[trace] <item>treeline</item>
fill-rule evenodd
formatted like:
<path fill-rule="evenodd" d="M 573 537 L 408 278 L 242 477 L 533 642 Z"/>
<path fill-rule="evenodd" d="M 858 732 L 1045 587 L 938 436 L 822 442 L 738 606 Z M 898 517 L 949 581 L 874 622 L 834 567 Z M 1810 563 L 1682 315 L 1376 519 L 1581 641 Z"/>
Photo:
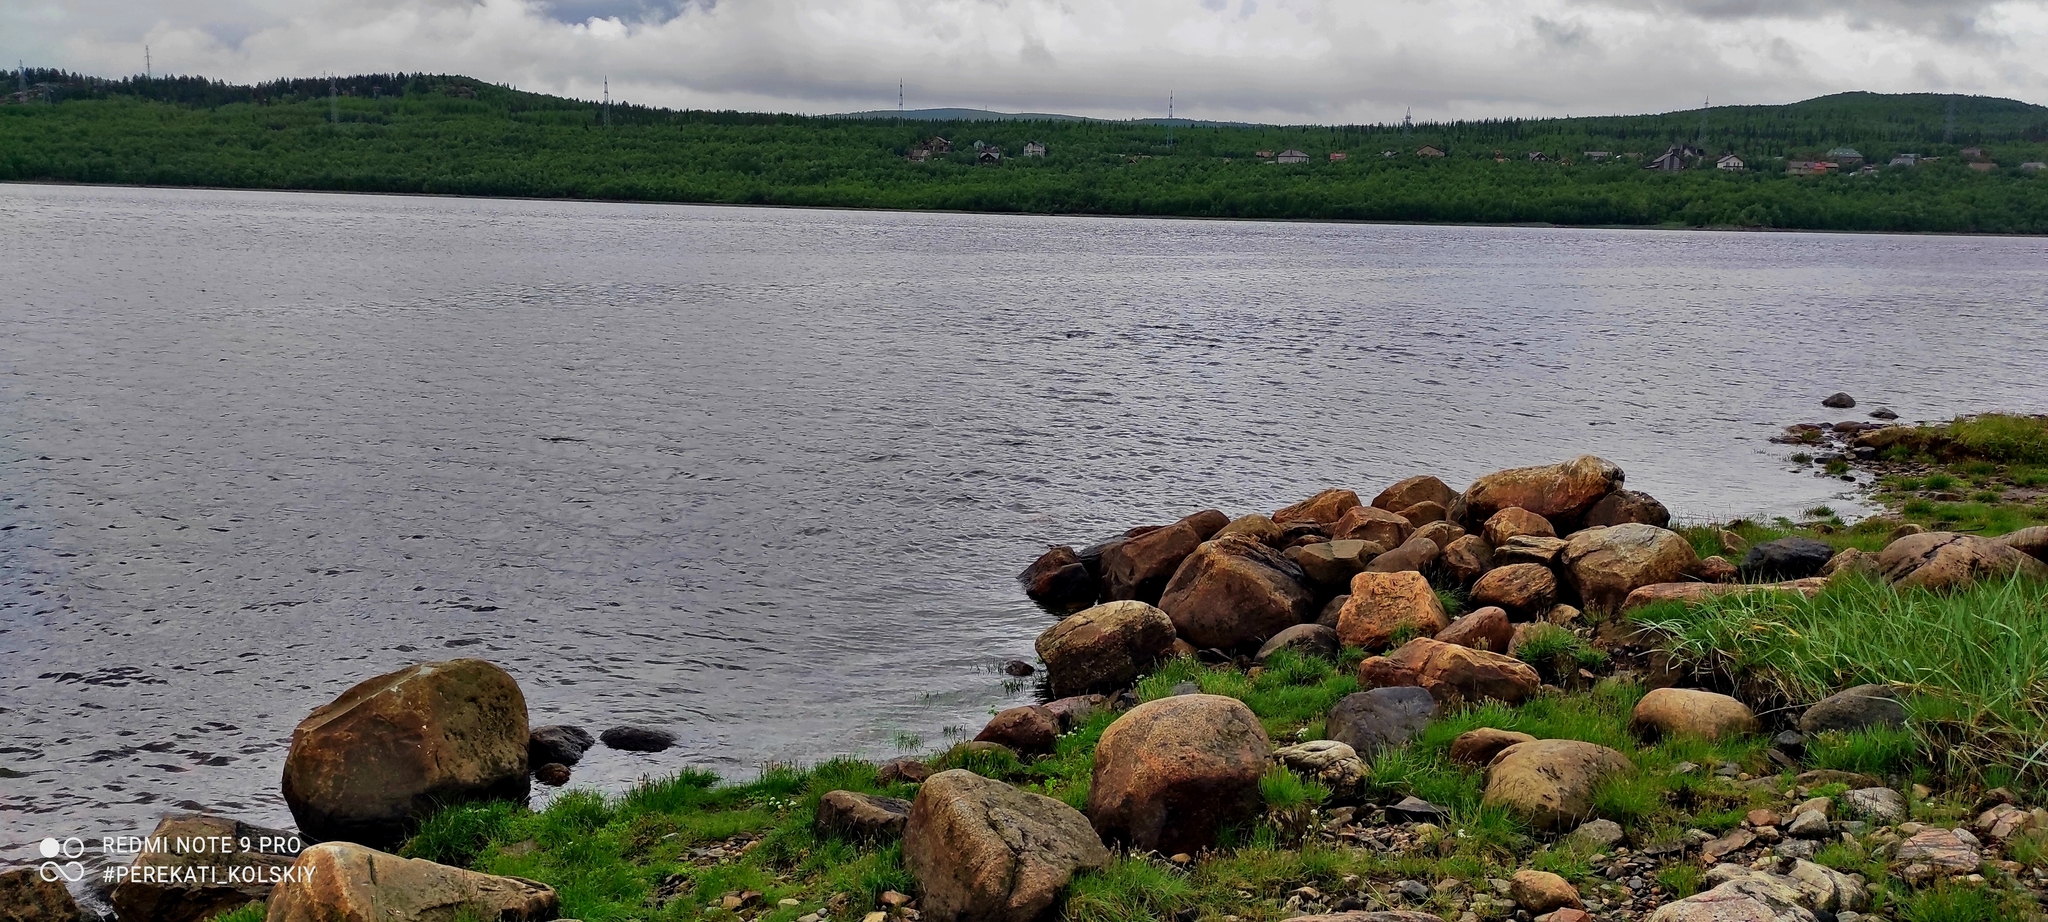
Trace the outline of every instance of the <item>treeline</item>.
<path fill-rule="evenodd" d="M 1021 212 L 1416 221 L 1771 227 L 1852 230 L 2048 233 L 2048 174 L 2019 170 L 2020 162 L 2048 160 L 2048 110 L 2005 99 L 1847 94 L 1778 107 L 1728 107 L 1652 116 L 1348 126 L 1174 126 L 1105 121 L 921 122 L 671 110 L 550 97 L 452 75 L 396 74 L 287 80 L 243 87 L 194 77 L 109 79 L 33 70 L 15 77 L 31 89 L 0 109 L 0 179 L 292 189 Z M 1942 159 L 1916 167 L 1883 167 L 1873 175 L 1786 176 L 1781 161 L 1847 145 L 1879 164 L 1904 151 Z M 1753 164 L 1749 172 L 1644 170 L 1643 161 L 1680 142 L 1739 155 Z M 949 139 L 954 150 L 917 163 L 904 156 L 933 135 Z M 1292 148 L 1311 154 L 1308 165 L 1269 165 L 1255 154 Z M 1997 169 L 1971 169 L 1960 153 L 1978 146 Z M 977 164 L 976 141 L 1005 152 L 996 165 Z M 1049 145 L 1045 158 L 1019 157 L 1026 140 Z M 1423 144 L 1448 151 L 1442 159 L 1415 156 Z M 1583 155 L 1594 149 L 1617 155 L 1596 163 Z"/>

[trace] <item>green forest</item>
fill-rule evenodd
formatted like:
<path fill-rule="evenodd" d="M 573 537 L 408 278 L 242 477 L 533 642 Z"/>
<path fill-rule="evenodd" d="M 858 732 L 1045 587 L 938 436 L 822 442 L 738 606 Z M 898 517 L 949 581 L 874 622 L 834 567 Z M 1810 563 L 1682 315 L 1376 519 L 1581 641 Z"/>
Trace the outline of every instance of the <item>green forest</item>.
<path fill-rule="evenodd" d="M 194 77 L 103 79 L 49 70 L 7 73 L 11 94 L 0 108 L 0 180 L 873 208 L 1284 219 L 2048 234 L 2048 171 L 2023 167 L 2048 159 L 2048 108 L 1989 97 L 1849 93 L 1780 106 L 1715 107 L 1659 115 L 1346 126 L 1231 126 L 1085 120 L 926 122 L 663 109 L 544 96 L 458 76 L 395 74 L 234 85 Z M 1874 171 L 1851 165 L 1830 175 L 1789 175 L 1787 161 L 1823 158 L 1842 147 L 1857 150 Z M 1645 167 L 1677 144 L 1703 152 L 1678 172 Z M 918 162 L 907 155 L 934 136 L 949 139 L 951 150 Z M 1308 163 L 1276 165 L 1258 154 L 1294 149 L 1308 154 Z M 1744 172 L 1714 169 L 1714 159 L 1730 152 L 1747 162 Z M 976 142 L 1002 149 L 999 162 L 978 163 Z M 1889 165 L 1905 152 L 1931 158 L 1913 166 Z M 1045 157 L 1020 156 L 1027 141 L 1045 144 Z M 1428 145 L 1446 156 L 1417 156 Z"/>

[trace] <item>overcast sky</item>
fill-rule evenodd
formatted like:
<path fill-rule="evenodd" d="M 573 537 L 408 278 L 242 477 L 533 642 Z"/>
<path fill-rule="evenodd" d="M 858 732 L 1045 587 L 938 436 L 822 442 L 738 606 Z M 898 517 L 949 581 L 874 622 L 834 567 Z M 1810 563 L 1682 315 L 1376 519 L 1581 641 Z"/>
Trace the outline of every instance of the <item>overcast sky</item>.
<path fill-rule="evenodd" d="M 1786 102 L 1844 90 L 1965 92 L 2048 103 L 2048 0 L 1350 0 L 298 0 L 0 0 L 0 52 L 6 60 L 114 76 L 141 72 L 146 42 L 158 73 L 200 74 L 242 82 L 285 76 L 394 71 L 457 72 L 537 91 L 593 98 L 608 74 L 614 98 L 650 104 L 820 113 L 894 107 L 900 79 L 908 107 L 960 106 L 1121 117 L 1164 115 L 1170 90 L 1177 114 L 1195 118 L 1329 122 L 1397 121 L 1410 106 L 1418 119 L 1653 112 L 1715 104 Z"/>

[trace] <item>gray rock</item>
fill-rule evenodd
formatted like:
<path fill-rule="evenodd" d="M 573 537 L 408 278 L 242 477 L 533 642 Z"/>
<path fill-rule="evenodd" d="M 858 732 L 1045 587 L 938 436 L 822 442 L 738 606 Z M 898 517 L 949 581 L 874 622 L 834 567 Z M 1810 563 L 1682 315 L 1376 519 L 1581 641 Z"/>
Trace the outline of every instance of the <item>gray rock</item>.
<path fill-rule="evenodd" d="M 901 838 L 911 810 L 912 802 L 896 798 L 883 797 L 842 790 L 829 791 L 821 797 L 813 824 L 820 837 L 836 837 L 868 841 L 886 841 Z"/>
<path fill-rule="evenodd" d="M 1325 732 L 1329 738 L 1349 745 L 1364 759 L 1370 760 L 1383 748 L 1402 746 L 1427 727 L 1437 711 L 1437 700 L 1425 689 L 1413 686 L 1375 689 L 1350 695 L 1339 701 L 1331 710 L 1325 723 Z"/>
<path fill-rule="evenodd" d="M 1812 538 L 1793 536 L 1760 543 L 1751 547 L 1738 565 L 1738 570 L 1744 578 L 1752 580 L 1784 580 L 1801 579 L 1817 575 L 1836 553 L 1832 546 Z"/>
<path fill-rule="evenodd" d="M 1319 624 L 1302 624 L 1288 628 L 1273 636 L 1259 649 L 1254 658 L 1256 664 L 1263 665 L 1273 655 L 1281 650 L 1291 650 L 1300 655 L 1328 659 L 1335 658 L 1339 649 L 1337 632 L 1331 627 L 1326 627 Z"/>
<path fill-rule="evenodd" d="M 1852 396 L 1842 392 L 1838 392 L 1823 399 L 1821 403 L 1825 407 L 1836 409 L 1852 408 L 1857 404 Z"/>
<path fill-rule="evenodd" d="M 1831 834 L 1831 825 L 1825 815 L 1817 811 L 1808 810 L 1797 813 L 1784 829 L 1785 833 L 1796 838 L 1809 839 L 1825 838 Z"/>
<path fill-rule="evenodd" d="M 1041 916 L 1057 901 L 1074 873 L 1106 867 L 1112 858 L 1085 816 L 1064 803 L 959 769 L 933 774 L 920 789 L 904 834 L 904 865 L 918 884 L 922 916 L 932 922 L 1028 922 Z"/>
<path fill-rule="evenodd" d="M 1808 735 L 1826 731 L 1853 731 L 1876 727 L 1904 727 L 1908 717 L 1907 710 L 1888 687 L 1880 684 L 1865 684 L 1841 691 L 1809 707 L 1799 720 L 1800 731 Z"/>
<path fill-rule="evenodd" d="M 1571 833 L 1571 838 L 1594 845 L 1599 848 L 1609 848 L 1621 842 L 1624 837 L 1624 831 L 1619 824 L 1611 820 L 1599 819 L 1582 824 Z"/>
<path fill-rule="evenodd" d="M 0 873 L 0 918 L 12 922 L 82 922 L 86 918 L 63 883 L 41 880 L 38 867 L 22 867 Z"/>
<path fill-rule="evenodd" d="M 1907 802 L 1899 792 L 1886 788 L 1864 788 L 1848 791 L 1841 796 L 1841 804 L 1849 814 L 1883 824 L 1896 823 L 1906 818 Z"/>

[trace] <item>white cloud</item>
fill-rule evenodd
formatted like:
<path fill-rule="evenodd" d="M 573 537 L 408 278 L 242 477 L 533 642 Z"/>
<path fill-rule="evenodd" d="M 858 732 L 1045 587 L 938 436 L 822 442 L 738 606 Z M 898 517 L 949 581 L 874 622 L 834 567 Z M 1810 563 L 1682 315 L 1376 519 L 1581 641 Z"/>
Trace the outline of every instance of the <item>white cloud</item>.
<path fill-rule="evenodd" d="M 458 72 L 539 91 L 593 98 L 608 75 L 615 98 L 660 105 L 824 112 L 893 106 L 900 79 L 910 106 L 968 106 L 1126 117 L 1161 114 L 1170 90 L 1179 114 L 1204 118 L 1303 121 L 1391 121 L 1412 105 L 1418 119 L 1659 111 L 1715 103 L 1782 102 L 1843 90 L 1974 92 L 2048 102 L 2048 0 L 1828 0 L 1792 5 L 1760 0 L 1262 0 L 384 0 L 12 0 L 0 5 L 0 55 L 104 75 L 136 72 L 147 42 L 160 70 L 245 81 L 333 72 L 411 71 Z"/>

